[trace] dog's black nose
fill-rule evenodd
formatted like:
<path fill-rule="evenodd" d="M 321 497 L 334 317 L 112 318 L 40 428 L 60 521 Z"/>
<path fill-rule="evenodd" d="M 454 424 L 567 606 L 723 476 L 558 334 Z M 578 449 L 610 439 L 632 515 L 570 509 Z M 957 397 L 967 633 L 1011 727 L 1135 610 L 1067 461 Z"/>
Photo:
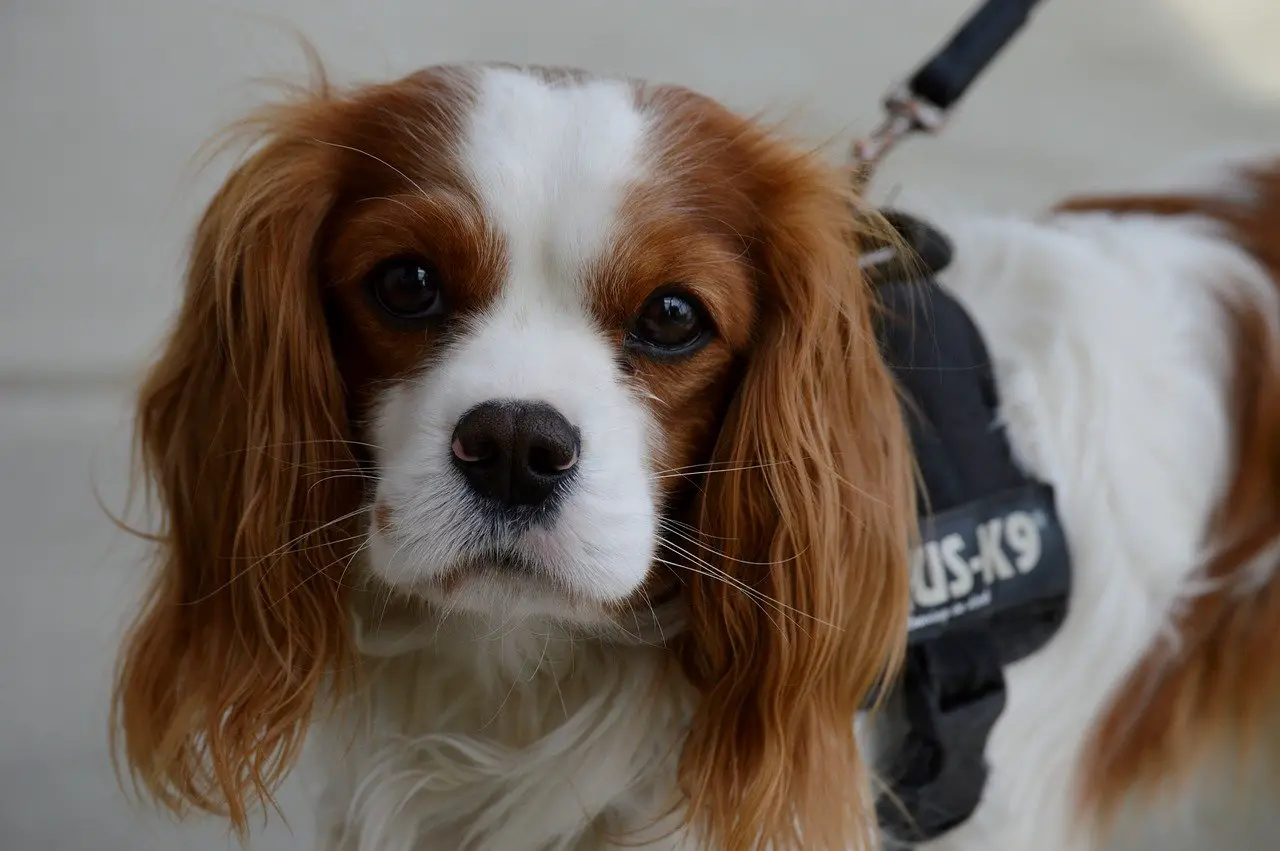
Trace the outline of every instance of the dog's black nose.
<path fill-rule="evenodd" d="M 501 401 L 490 401 L 473 408 L 460 419 L 455 428 L 452 444 L 453 462 L 476 493 L 510 506 L 535 506 L 544 502 L 561 482 L 569 476 L 578 463 L 580 447 L 578 431 L 556 410 L 548 404 Z"/>

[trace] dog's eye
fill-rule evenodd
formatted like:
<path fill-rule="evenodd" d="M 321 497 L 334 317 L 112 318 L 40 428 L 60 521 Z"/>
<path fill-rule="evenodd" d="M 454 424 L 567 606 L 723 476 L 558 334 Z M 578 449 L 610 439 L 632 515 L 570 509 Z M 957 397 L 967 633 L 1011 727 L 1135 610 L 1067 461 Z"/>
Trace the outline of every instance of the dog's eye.
<path fill-rule="evenodd" d="M 632 322 L 627 335 L 627 344 L 648 354 L 659 356 L 677 356 L 691 353 L 709 341 L 713 330 L 703 305 L 693 295 L 665 287 L 649 296 Z"/>
<path fill-rule="evenodd" d="M 421 320 L 442 314 L 445 306 L 439 274 L 431 263 L 419 257 L 398 257 L 384 261 L 377 266 L 368 279 L 369 290 L 378 307 L 397 320 Z"/>

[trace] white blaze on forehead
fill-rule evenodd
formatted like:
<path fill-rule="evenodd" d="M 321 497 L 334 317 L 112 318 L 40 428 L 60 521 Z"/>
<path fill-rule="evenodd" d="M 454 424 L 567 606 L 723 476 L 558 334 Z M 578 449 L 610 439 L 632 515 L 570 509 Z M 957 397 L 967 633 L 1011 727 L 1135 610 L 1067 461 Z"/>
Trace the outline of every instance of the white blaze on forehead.
<path fill-rule="evenodd" d="M 491 223 L 505 238 L 509 263 L 503 294 L 551 298 L 559 309 L 582 302 L 581 281 L 584 269 L 610 246 L 626 187 L 644 174 L 642 160 L 646 123 L 630 86 L 620 81 L 566 78 L 550 82 L 537 75 L 510 69 L 486 68 L 481 73 L 463 147 L 463 160 Z"/>
<path fill-rule="evenodd" d="M 479 72 L 460 148 L 462 162 L 489 224 L 503 239 L 505 270 L 496 299 L 480 314 L 458 323 L 456 338 L 418 378 L 386 390 L 374 432 L 382 451 L 378 499 L 392 511 L 394 535 L 374 534 L 369 556 L 375 572 L 395 585 L 412 588 L 491 552 L 512 550 L 533 560 L 578 598 L 600 601 L 624 600 L 645 582 L 655 553 L 657 514 L 649 448 L 654 429 L 650 414 L 617 366 L 618 340 L 594 321 L 583 282 L 587 272 L 613 246 L 625 192 L 644 175 L 646 122 L 627 83 L 569 78 L 548 82 L 538 75 L 490 67 Z M 526 529 L 497 525 L 488 509 L 474 501 L 451 459 L 452 433 L 459 418 L 474 406 L 493 400 L 537 401 L 551 405 L 580 431 L 580 460 L 551 517 Z M 558 597 L 544 607 L 536 593 L 523 600 L 497 600 L 482 581 L 476 596 L 438 602 L 507 614 L 530 611 L 577 618 Z"/>

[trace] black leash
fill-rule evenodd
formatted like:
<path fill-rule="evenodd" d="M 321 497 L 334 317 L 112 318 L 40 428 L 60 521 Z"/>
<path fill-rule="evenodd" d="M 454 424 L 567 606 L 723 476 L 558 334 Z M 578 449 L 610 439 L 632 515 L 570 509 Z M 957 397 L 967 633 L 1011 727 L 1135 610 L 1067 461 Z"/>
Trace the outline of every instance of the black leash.
<path fill-rule="evenodd" d="M 903 138 L 917 132 L 936 134 L 943 126 L 946 116 L 973 83 L 1023 26 L 1039 0 L 986 0 L 940 49 L 904 83 L 891 90 L 882 103 L 888 115 L 876 131 L 854 143 L 853 156 L 867 174 Z"/>

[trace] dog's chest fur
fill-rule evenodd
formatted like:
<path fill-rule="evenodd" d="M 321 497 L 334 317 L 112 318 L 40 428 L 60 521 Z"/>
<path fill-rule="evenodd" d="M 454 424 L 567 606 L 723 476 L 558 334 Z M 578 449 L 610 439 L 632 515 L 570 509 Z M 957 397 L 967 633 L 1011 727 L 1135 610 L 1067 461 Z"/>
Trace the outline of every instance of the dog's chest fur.
<path fill-rule="evenodd" d="M 674 851 L 687 847 L 678 828 L 675 768 L 694 698 L 669 653 L 647 639 L 630 645 L 565 633 L 551 624 L 480 622 L 454 615 L 401 630 L 393 626 L 366 631 L 365 687 L 325 726 L 312 756 L 314 775 L 328 780 L 319 792 L 320 834 L 332 851 L 435 851 L 440 848 L 503 851 L 608 849 L 644 836 L 650 842 L 642 847 Z M 374 607 L 369 623 L 382 621 Z"/>

